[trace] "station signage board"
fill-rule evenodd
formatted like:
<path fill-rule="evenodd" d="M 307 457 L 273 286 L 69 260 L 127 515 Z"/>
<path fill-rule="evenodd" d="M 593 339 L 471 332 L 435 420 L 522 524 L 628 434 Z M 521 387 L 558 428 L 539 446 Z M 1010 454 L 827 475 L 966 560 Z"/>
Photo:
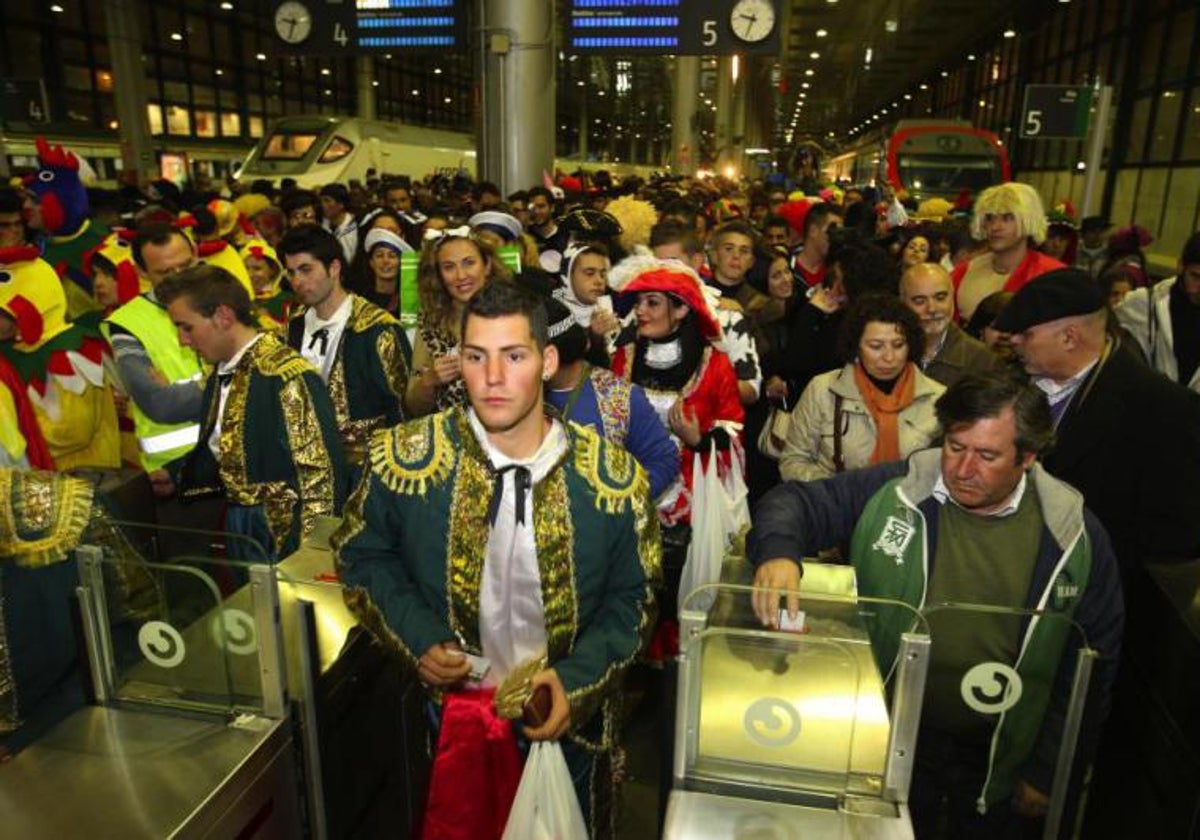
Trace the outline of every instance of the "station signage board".
<path fill-rule="evenodd" d="M 333 55 L 378 52 L 400 53 L 443 52 L 467 49 L 467 0 L 284 0 L 273 5 L 273 23 L 279 50 L 289 54 Z"/>
<path fill-rule="evenodd" d="M 686 55 L 779 54 L 781 47 L 782 10 L 778 0 L 644 0 L 638 3 L 619 0 L 566 0 L 563 47 L 567 53 L 665 54 Z"/>
<path fill-rule="evenodd" d="M 1092 100 L 1092 88 L 1084 86 L 1044 85 L 1026 85 L 1020 125 L 1020 137 L 1024 139 L 1086 139 L 1089 124 Z"/>

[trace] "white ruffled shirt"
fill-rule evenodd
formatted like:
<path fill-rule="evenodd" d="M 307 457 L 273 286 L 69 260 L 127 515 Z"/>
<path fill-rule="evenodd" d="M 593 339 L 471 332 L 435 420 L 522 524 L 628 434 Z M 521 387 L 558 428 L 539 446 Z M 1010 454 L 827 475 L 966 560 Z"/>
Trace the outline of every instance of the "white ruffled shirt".
<path fill-rule="evenodd" d="M 299 353 L 319 371 L 323 381 L 327 382 L 331 371 L 337 348 L 352 310 L 353 294 L 347 294 L 343 302 L 328 320 L 322 320 L 317 316 L 315 308 L 306 309 L 304 316 L 304 332 Z M 323 349 L 319 339 L 314 342 L 313 337 L 316 332 L 322 329 L 329 330 Z"/>
<path fill-rule="evenodd" d="M 495 469 L 518 465 L 530 469 L 531 484 L 525 503 L 524 523 L 516 523 L 515 472 L 504 473 L 502 495 L 494 526 L 489 531 L 481 582 L 479 626 L 482 651 L 490 666 L 484 685 L 498 685 L 517 665 L 546 652 L 547 642 L 541 586 L 534 531 L 534 487 L 559 463 L 568 450 L 569 443 L 562 425 L 555 420 L 537 452 L 528 459 L 511 459 L 500 452 L 489 442 L 486 431 L 472 409 L 467 411 L 471 428 Z"/>

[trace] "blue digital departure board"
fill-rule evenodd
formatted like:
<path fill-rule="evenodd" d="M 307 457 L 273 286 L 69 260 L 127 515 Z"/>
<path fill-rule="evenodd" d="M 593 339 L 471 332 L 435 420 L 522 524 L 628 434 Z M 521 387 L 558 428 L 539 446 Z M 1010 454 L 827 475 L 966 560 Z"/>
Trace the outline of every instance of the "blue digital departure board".
<path fill-rule="evenodd" d="M 644 0 L 637 2 L 622 0 L 566 0 L 565 50 L 574 53 L 592 52 L 713 55 L 734 53 L 751 54 L 775 54 L 779 52 L 781 23 L 777 0 Z"/>
<path fill-rule="evenodd" d="M 466 17 L 468 4 L 466 0 L 285 0 L 276 6 L 275 25 L 282 49 L 287 52 L 317 54 L 356 53 L 376 51 L 409 52 L 464 50 L 468 48 Z"/>

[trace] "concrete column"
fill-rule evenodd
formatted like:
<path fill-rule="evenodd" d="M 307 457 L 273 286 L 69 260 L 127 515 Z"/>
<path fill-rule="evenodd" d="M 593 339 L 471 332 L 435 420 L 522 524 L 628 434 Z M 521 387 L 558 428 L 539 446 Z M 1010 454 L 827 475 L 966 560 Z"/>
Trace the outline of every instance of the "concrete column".
<path fill-rule="evenodd" d="M 732 77 L 732 56 L 721 56 L 717 63 L 717 82 L 715 102 L 717 109 L 714 116 L 714 138 L 719 162 L 725 158 L 731 141 L 734 89 Z"/>
<path fill-rule="evenodd" d="M 555 68 L 553 4 L 545 0 L 483 0 L 484 67 L 482 97 L 482 131 L 480 139 L 480 177 L 497 183 L 504 194 L 541 183 L 543 170 L 553 172 L 555 149 Z"/>
<path fill-rule="evenodd" d="M 115 101 L 121 144 L 122 169 L 137 171 L 140 182 L 150 180 L 158 176 L 146 106 L 148 100 L 138 19 L 139 5 L 131 0 L 104 0 L 104 10 L 108 36 L 108 46 L 111 59 Z"/>
<path fill-rule="evenodd" d="M 730 118 L 730 160 L 738 176 L 745 174 L 744 169 L 744 150 L 746 146 L 747 120 L 747 96 L 749 73 L 748 61 L 745 56 L 735 56 L 738 73 L 737 79 L 732 81 L 733 91 Z"/>
<path fill-rule="evenodd" d="M 360 55 L 355 59 L 356 71 L 356 91 L 357 117 L 374 121 L 377 117 L 377 91 L 373 83 L 375 79 L 375 58 L 370 55 Z"/>
<path fill-rule="evenodd" d="M 699 56 L 676 56 L 674 70 L 674 95 L 672 109 L 672 138 L 669 162 L 674 172 L 687 175 L 694 174 L 698 166 L 697 129 L 696 113 L 699 100 Z"/>

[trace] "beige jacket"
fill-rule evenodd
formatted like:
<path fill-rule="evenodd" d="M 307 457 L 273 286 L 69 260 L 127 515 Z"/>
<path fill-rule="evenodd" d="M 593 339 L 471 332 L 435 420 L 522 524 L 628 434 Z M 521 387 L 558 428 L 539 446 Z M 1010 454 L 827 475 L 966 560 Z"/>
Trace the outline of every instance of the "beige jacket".
<path fill-rule="evenodd" d="M 786 444 L 779 461 L 782 479 L 808 481 L 831 477 L 834 473 L 834 394 L 843 397 L 842 454 L 846 470 L 868 466 L 875 447 L 877 428 L 855 382 L 853 362 L 842 368 L 819 375 L 810 382 L 792 412 Z M 934 402 L 945 391 L 945 387 L 917 370 L 914 390 L 914 400 L 901 414 L 899 420 L 899 447 L 904 457 L 917 450 L 928 446 L 939 434 L 939 426 L 934 411 Z"/>

